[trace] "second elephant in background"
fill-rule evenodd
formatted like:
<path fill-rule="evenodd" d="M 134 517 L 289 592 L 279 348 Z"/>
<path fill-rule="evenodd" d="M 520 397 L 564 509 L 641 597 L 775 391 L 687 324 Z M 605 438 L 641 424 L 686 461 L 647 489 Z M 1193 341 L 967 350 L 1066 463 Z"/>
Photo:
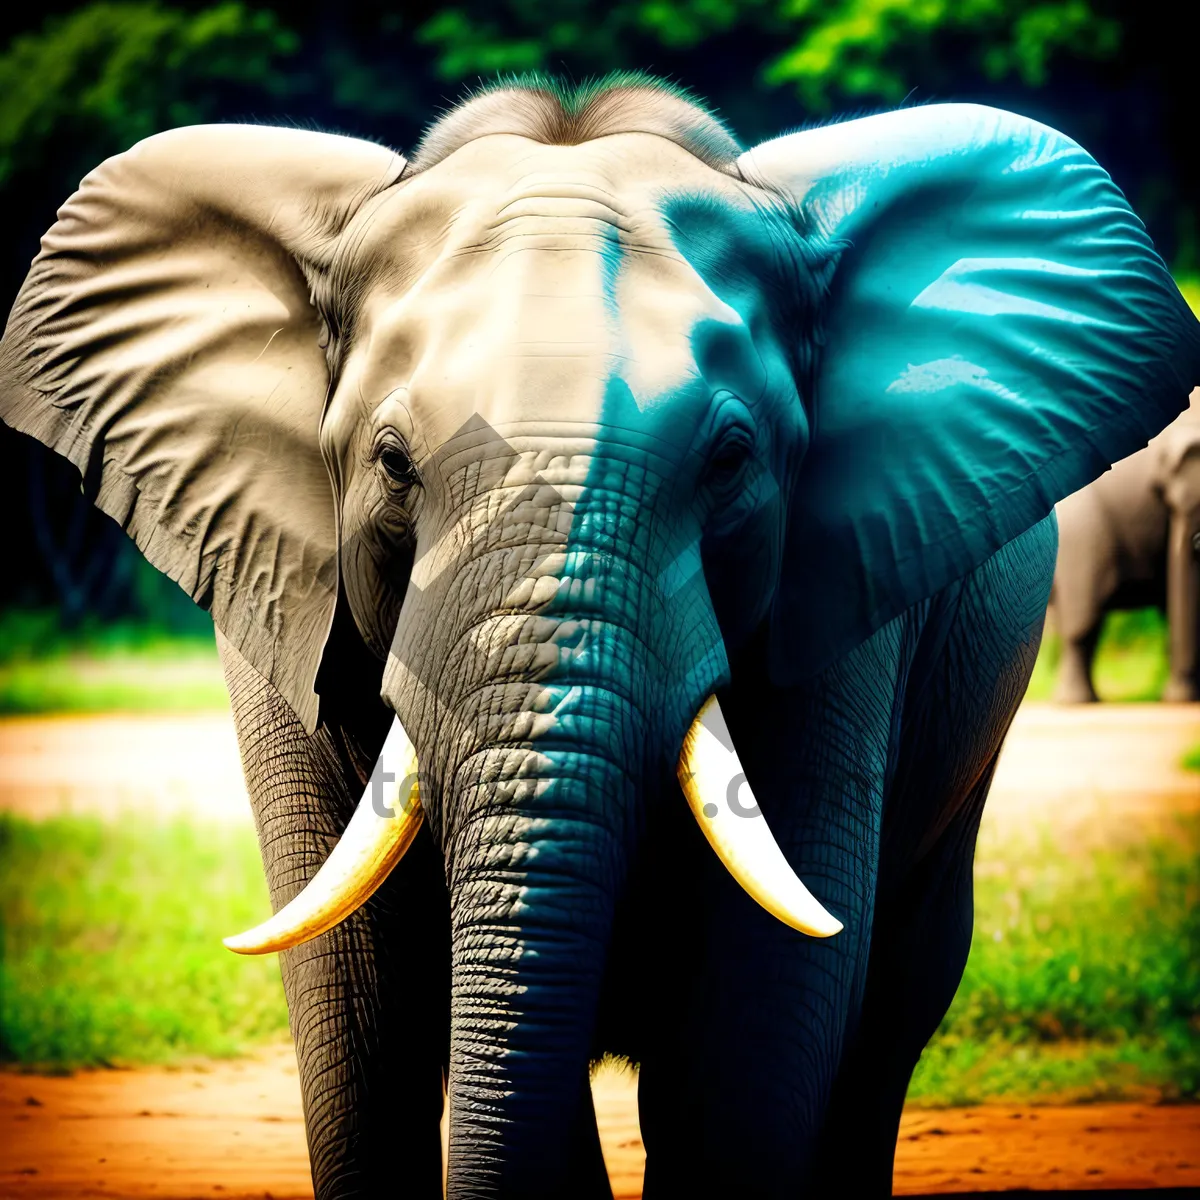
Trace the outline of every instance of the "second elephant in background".
<path fill-rule="evenodd" d="M 1092 664 L 1104 616 L 1108 611 L 1156 605 L 1165 608 L 1169 631 L 1169 674 L 1163 698 L 1171 702 L 1200 699 L 1200 556 L 1194 540 L 1200 535 L 1200 391 L 1196 389 L 1188 409 L 1142 450 L 1114 465 L 1111 470 L 1058 504 L 1059 548 L 1051 601 L 1052 614 L 1063 644 L 1054 699 L 1067 703 L 1095 701 Z"/>

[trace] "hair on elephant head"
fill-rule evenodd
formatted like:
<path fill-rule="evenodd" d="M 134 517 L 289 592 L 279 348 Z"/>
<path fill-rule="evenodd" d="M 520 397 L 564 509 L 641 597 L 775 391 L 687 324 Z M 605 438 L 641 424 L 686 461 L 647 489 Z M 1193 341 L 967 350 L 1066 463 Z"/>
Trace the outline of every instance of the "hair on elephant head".
<path fill-rule="evenodd" d="M 92 496 L 213 618 L 235 661 L 234 688 L 265 687 L 284 715 L 256 727 L 238 710 L 243 755 L 284 764 L 255 807 L 298 782 L 320 803 L 315 745 L 351 730 L 378 767 L 325 866 L 264 926 L 229 942 L 249 953 L 291 947 L 357 920 L 375 923 L 308 964 L 319 984 L 288 991 L 297 1031 L 318 1003 L 356 1016 L 335 1073 L 302 1070 L 318 1194 L 375 1194 L 394 1160 L 369 1143 L 363 1111 L 406 1112 L 371 1060 L 399 1014 L 380 997 L 439 992 L 449 1034 L 407 1032 L 410 1055 L 448 1066 L 451 1196 L 603 1194 L 587 1085 L 589 1058 L 615 1048 L 642 1061 L 648 1190 L 733 1179 L 754 1194 L 781 1195 L 814 1172 L 881 1020 L 878 995 L 914 997 L 892 1024 L 890 1066 L 876 1070 L 879 1117 L 858 1158 L 882 1195 L 906 1076 L 962 968 L 957 935 L 914 934 L 913 871 L 939 856 L 970 862 L 969 828 L 1037 643 L 1053 559 L 1052 507 L 1166 426 L 1200 378 L 1198 327 L 1135 216 L 1105 172 L 1072 140 L 1029 119 L 975 105 L 929 105 L 792 133 L 744 152 L 716 117 L 684 92 L 639 75 L 570 89 L 536 78 L 484 88 L 431 126 L 409 162 L 383 146 L 325 134 L 247 125 L 187 127 L 155 136 L 97 167 L 58 213 L 13 310 L 3 344 L 3 418 L 71 459 Z M 437 855 L 447 884 L 384 927 L 385 901 L 368 899 L 419 837 Z M 422 921 L 445 923 L 451 976 L 388 982 Z M 343 696 L 394 716 L 354 728 Z M 885 938 L 939 957 L 918 972 Z M 295 847 L 264 836 L 267 869 Z M 635 961 L 644 1004 L 616 980 Z"/>

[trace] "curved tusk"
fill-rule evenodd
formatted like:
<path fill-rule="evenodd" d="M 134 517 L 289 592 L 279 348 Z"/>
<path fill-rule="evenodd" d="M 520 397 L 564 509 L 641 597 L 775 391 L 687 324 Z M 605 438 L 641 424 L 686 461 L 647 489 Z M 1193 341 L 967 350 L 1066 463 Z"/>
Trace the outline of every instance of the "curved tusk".
<path fill-rule="evenodd" d="M 321 868 L 300 893 L 266 922 L 244 933 L 224 939 L 224 945 L 240 954 L 262 954 L 287 949 L 317 937 L 347 918 L 372 895 L 403 856 L 418 831 L 423 818 L 418 789 L 416 752 L 398 718 L 394 719 L 372 777 L 344 833 Z M 377 809 L 390 810 L 385 817 Z"/>
<path fill-rule="evenodd" d="M 685 738 L 676 772 L 692 812 L 711 845 L 732 876 L 755 901 L 790 927 L 816 937 L 828 937 L 841 931 L 844 926 L 819 903 L 792 870 L 747 789 L 742 812 L 731 811 L 726 797 L 737 795 L 739 786 L 745 786 L 745 776 L 729 735 L 715 694 L 703 704 Z"/>

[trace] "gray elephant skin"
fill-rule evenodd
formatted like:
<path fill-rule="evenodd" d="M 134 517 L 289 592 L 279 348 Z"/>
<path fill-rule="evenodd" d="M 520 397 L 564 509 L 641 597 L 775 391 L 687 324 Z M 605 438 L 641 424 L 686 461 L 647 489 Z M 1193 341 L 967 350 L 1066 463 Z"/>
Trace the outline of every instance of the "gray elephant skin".
<path fill-rule="evenodd" d="M 318 1198 L 440 1195 L 443 1087 L 449 1102 L 448 1195 L 456 1197 L 607 1197 L 588 1068 L 604 1052 L 637 1062 L 648 1196 L 886 1195 L 908 1076 L 955 992 L 970 945 L 972 848 L 993 768 L 1037 651 L 1057 553 L 1053 507 L 1167 427 L 1200 379 L 1200 330 L 1139 222 L 1105 172 L 1073 141 L 1027 118 L 973 105 L 928 105 L 805 130 L 744 150 L 699 102 L 654 79 L 626 76 L 574 89 L 534 80 L 486 87 L 432 125 L 410 160 L 374 143 L 297 129 L 206 125 L 159 134 L 96 168 L 58 213 L 11 313 L 0 355 L 0 416 L 75 463 L 86 493 L 215 619 L 276 917 L 230 945 L 281 954 Z"/>
<path fill-rule="evenodd" d="M 1063 645 L 1054 698 L 1063 704 L 1096 701 L 1092 667 L 1104 617 L 1109 611 L 1154 606 L 1166 611 L 1168 631 L 1168 675 L 1162 698 L 1168 702 L 1190 702 L 1200 698 L 1200 433 L 1200 393 L 1193 393 L 1189 408 L 1146 446 L 1055 507 L 1059 530 L 1059 548 L 1050 609 Z"/>

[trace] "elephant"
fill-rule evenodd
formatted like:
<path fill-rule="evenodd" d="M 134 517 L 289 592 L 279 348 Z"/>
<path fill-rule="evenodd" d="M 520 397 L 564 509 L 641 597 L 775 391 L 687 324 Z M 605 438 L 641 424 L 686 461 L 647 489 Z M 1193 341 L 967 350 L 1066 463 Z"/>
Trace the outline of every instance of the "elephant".
<path fill-rule="evenodd" d="M 1165 701 L 1182 702 L 1200 699 L 1200 479 L 1200 392 L 1193 392 L 1188 409 L 1143 449 L 1123 460 L 1087 486 L 1057 503 L 1059 548 L 1050 605 L 1063 643 L 1054 696 L 1059 703 L 1093 702 L 1097 699 L 1092 680 L 1092 665 L 1103 619 L 1109 610 L 1154 605 L 1167 610 L 1169 675 L 1162 695 Z"/>
<path fill-rule="evenodd" d="M 275 914 L 227 943 L 240 953 L 280 952 L 317 1197 L 441 1194 L 440 1119 L 447 1104 L 449 1197 L 609 1197 L 588 1077 L 605 1053 L 636 1063 L 648 1196 L 888 1195 L 899 1116 L 911 1070 L 955 992 L 971 939 L 973 841 L 999 751 L 1034 664 L 1055 562 L 1054 505 L 1163 430 L 1200 380 L 1200 329 L 1134 213 L 1100 165 L 1066 136 L 1020 115 L 965 103 L 910 107 L 789 133 L 746 150 L 698 98 L 649 76 L 626 74 L 579 86 L 532 76 L 485 86 L 433 123 L 408 159 L 379 144 L 292 127 L 205 125 L 162 132 L 97 167 L 58 213 L 15 303 L 0 349 L 3 419 L 74 462 L 86 493 L 214 618 Z"/>

